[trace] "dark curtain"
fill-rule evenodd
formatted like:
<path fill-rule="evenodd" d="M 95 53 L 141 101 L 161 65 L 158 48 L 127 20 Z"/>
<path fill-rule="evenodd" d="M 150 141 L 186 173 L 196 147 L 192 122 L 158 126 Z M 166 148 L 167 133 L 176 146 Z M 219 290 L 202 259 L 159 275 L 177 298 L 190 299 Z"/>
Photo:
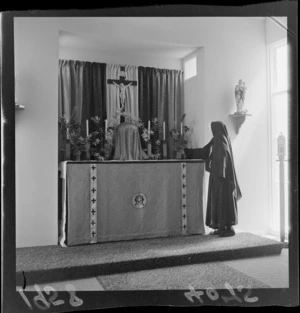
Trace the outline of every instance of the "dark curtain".
<path fill-rule="evenodd" d="M 59 60 L 59 116 L 65 115 L 68 118 L 73 117 L 81 124 L 82 130 L 82 135 L 85 136 L 86 132 L 86 120 L 93 116 L 101 116 L 103 124 L 107 116 L 106 111 L 106 64 L 102 63 L 87 62 L 70 60 Z M 93 124 L 89 121 L 90 131 L 93 131 Z"/>
<path fill-rule="evenodd" d="M 183 71 L 178 70 L 158 69 L 159 68 L 144 67 L 140 66 L 138 69 L 139 105 L 139 115 L 144 124 L 147 125 L 148 121 L 157 116 L 158 118 L 161 133 L 162 131 L 162 125 L 164 121 L 166 124 L 166 140 L 168 140 L 170 130 L 175 127 L 180 127 L 181 118 L 183 110 Z"/>
<path fill-rule="evenodd" d="M 144 67 L 138 67 L 138 76 L 139 110 L 139 117 L 146 126 L 148 121 L 155 117 L 158 117 L 158 91 L 159 93 L 158 87 L 159 85 L 157 81 L 158 69 L 154 68 Z"/>

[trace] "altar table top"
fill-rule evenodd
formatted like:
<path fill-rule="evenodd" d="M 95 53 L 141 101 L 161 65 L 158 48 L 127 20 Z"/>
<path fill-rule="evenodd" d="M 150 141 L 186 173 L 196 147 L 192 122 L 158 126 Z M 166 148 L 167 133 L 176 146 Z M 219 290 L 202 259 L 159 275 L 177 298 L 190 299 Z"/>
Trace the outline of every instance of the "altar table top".
<path fill-rule="evenodd" d="M 196 234 L 204 233 L 203 212 L 203 186 L 204 164 L 203 160 L 148 160 L 146 161 L 67 161 L 60 163 L 62 183 L 61 193 L 62 205 L 60 213 L 59 242 L 62 246 L 68 246 L 101 242 Z"/>

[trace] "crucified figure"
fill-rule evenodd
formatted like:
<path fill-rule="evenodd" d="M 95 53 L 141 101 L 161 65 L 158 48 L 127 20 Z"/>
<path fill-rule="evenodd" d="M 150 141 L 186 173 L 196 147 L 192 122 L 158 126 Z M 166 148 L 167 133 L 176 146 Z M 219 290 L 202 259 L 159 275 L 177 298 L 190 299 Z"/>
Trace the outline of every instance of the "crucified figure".
<path fill-rule="evenodd" d="M 125 85 L 123 83 L 117 84 L 117 83 L 113 81 L 113 84 L 119 88 L 120 89 L 119 94 L 120 92 L 120 100 L 121 108 L 122 112 L 124 110 L 125 102 L 125 92 L 126 88 L 130 86 L 132 83 L 131 81 L 129 84 Z"/>

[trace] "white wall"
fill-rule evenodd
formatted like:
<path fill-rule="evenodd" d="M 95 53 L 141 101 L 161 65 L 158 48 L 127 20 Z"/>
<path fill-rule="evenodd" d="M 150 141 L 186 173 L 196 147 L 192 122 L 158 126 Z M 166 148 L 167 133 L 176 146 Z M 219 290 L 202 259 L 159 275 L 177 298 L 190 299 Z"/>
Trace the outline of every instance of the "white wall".
<path fill-rule="evenodd" d="M 183 63 L 182 67 L 184 70 L 184 63 L 194 57 L 196 57 L 197 67 L 197 75 L 186 80 L 184 80 L 184 113 L 186 114 L 185 123 L 190 129 L 190 133 L 188 139 L 188 147 L 191 148 L 198 147 L 203 145 L 205 141 L 203 129 L 203 125 L 205 122 L 205 111 L 206 109 L 204 100 L 205 88 L 205 77 L 204 52 L 204 48 L 199 48 L 196 52 L 191 54 L 183 59 Z"/>
<path fill-rule="evenodd" d="M 217 72 L 208 69 L 206 96 L 208 108 L 207 121 L 220 120 L 224 121 L 227 126 L 232 140 L 237 176 L 243 196 L 238 205 L 239 211 L 239 228 L 248 231 L 266 232 L 268 228 L 269 214 L 269 168 L 268 151 L 269 147 L 268 132 L 267 81 L 267 60 L 264 30 L 264 24 L 261 20 L 257 22 L 241 25 L 239 30 L 233 29 L 230 36 L 220 38 L 218 46 L 214 44 L 213 52 L 207 57 L 205 65 L 209 68 L 218 68 Z M 232 120 L 228 115 L 236 111 L 234 96 L 234 87 L 240 78 L 246 82 L 247 90 L 245 107 L 252 116 L 248 117 L 242 126 L 238 135 L 233 131 Z M 208 131 L 207 140 L 212 136 Z M 221 52 L 216 51 L 222 45 Z"/>
<path fill-rule="evenodd" d="M 16 18 L 14 23 L 15 29 L 15 55 L 16 97 L 19 104 L 25 105 L 25 110 L 17 111 L 15 124 L 16 130 L 16 247 L 43 245 L 57 244 L 57 175 L 58 171 L 57 160 L 58 131 L 57 127 L 58 117 L 58 73 L 57 69 L 58 59 L 58 33 L 47 19 L 38 19 Z"/>
<path fill-rule="evenodd" d="M 244 231 L 250 231 L 264 233 L 268 231 L 269 211 L 269 191 L 268 128 L 267 85 L 267 62 L 264 20 L 242 18 L 220 19 L 217 24 L 210 24 L 203 28 L 199 28 L 197 36 L 202 39 L 204 66 L 199 72 L 204 72 L 205 77 L 204 86 L 205 84 L 204 94 L 199 99 L 199 92 L 196 88 L 193 93 L 186 95 L 185 99 L 194 99 L 184 104 L 188 113 L 192 112 L 198 119 L 204 111 L 205 119 L 201 124 L 196 126 L 194 146 L 198 142 L 200 147 L 207 143 L 212 137 L 210 126 L 211 121 L 221 120 L 226 124 L 231 138 L 237 175 L 243 196 L 238 204 L 239 216 L 239 223 L 238 228 Z M 240 78 L 246 82 L 247 90 L 245 107 L 252 116 L 248 118 L 242 126 L 238 135 L 235 132 L 229 115 L 236 111 L 234 96 L 234 88 Z M 198 102 L 201 104 L 204 100 L 204 107 L 194 105 Z"/>
<path fill-rule="evenodd" d="M 59 59 L 65 59 L 76 60 L 94 62 L 115 64 L 119 64 L 151 67 L 169 69 L 176 69 L 181 70 L 181 60 L 174 58 L 158 57 L 150 55 L 144 54 L 138 54 L 128 53 L 121 51 L 116 51 L 108 53 L 104 51 L 89 49 L 59 47 Z"/>

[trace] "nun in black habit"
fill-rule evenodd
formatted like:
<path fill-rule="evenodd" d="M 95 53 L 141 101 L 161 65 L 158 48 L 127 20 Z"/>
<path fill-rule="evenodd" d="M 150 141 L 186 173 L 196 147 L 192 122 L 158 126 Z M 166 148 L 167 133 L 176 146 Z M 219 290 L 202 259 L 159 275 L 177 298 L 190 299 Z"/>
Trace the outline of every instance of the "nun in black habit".
<path fill-rule="evenodd" d="M 213 233 L 224 237 L 227 236 L 233 236 L 235 232 L 232 226 L 237 225 L 238 221 L 237 201 L 242 197 L 241 192 L 237 180 L 235 170 L 231 144 L 226 127 L 222 122 L 217 121 L 211 123 L 211 129 L 213 134 L 213 138 L 207 145 L 202 148 L 194 149 L 185 149 L 186 157 L 192 159 L 204 159 L 206 164 L 206 170 L 210 173 L 207 202 L 206 225 L 215 230 Z"/>

